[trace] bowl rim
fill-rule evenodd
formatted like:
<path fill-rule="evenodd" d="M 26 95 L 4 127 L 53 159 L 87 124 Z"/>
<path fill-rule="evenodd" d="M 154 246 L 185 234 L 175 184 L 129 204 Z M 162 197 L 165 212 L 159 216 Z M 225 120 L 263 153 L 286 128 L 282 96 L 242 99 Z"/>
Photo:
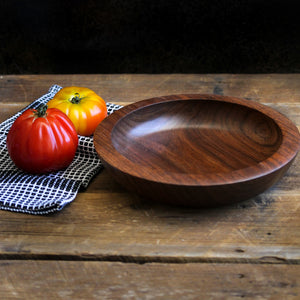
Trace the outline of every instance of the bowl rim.
<path fill-rule="evenodd" d="M 250 100 L 228 96 L 209 94 L 177 94 L 151 98 L 135 102 L 125 106 L 116 111 L 104 119 L 98 126 L 94 134 L 94 144 L 101 161 L 112 168 L 136 178 L 164 184 L 192 186 L 206 186 L 232 184 L 256 179 L 274 172 L 280 169 L 292 161 L 296 156 L 300 148 L 300 135 L 298 130 L 294 123 L 281 113 L 266 105 Z M 139 170 L 144 172 L 138 171 L 135 163 L 124 156 L 114 147 L 111 133 L 119 121 L 133 112 L 149 106 L 167 102 L 178 101 L 186 101 L 188 100 L 211 101 L 211 100 L 240 105 L 253 109 L 269 117 L 276 123 L 280 130 L 282 135 L 282 140 L 278 149 L 270 156 L 258 163 L 248 167 L 227 172 L 215 173 L 208 173 L 204 174 L 200 173 L 194 174 L 167 172 L 162 176 L 155 176 L 157 171 L 151 172 L 147 172 L 146 167 L 138 165 Z"/>

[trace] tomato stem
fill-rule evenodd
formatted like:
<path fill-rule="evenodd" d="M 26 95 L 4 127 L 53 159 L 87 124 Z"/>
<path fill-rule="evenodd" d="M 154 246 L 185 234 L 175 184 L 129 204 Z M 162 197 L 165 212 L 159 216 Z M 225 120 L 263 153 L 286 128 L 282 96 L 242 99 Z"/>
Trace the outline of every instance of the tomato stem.
<path fill-rule="evenodd" d="M 45 104 L 41 104 L 36 110 L 34 113 L 36 117 L 44 117 L 46 114 L 46 110 L 47 112 L 48 106 Z"/>
<path fill-rule="evenodd" d="M 77 93 L 74 94 L 75 96 L 71 98 L 70 102 L 74 104 L 79 104 L 79 102 L 80 102 L 82 98 L 81 98 L 79 93 L 75 92 Z"/>

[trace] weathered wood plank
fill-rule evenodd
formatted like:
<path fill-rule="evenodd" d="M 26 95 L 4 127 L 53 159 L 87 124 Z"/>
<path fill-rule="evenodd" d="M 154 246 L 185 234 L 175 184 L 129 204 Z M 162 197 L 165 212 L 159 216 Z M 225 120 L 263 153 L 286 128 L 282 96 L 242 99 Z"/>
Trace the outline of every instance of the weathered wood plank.
<path fill-rule="evenodd" d="M 270 193 L 236 205 L 222 208 L 201 210 L 177 208 L 144 202 L 110 183 L 110 188 L 94 193 L 88 191 L 80 193 L 73 203 L 60 212 L 47 217 L 16 214 L 10 212 L 0 211 L 0 253 L 2 257 L 9 256 L 48 256 L 46 255 L 89 257 L 99 259 L 120 256 L 119 260 L 142 261 L 161 261 L 174 259 L 181 262 L 192 261 L 247 261 L 261 262 L 268 261 L 281 262 L 288 261 L 300 263 L 299 195 L 274 195 Z"/>
<path fill-rule="evenodd" d="M 0 261 L 0 299 L 136 299 L 254 299 L 298 299 L 300 291 L 299 282 L 300 265 L 260 265 L 238 264 L 148 264 L 141 265 L 137 264 L 100 262 L 41 261 Z"/>
<path fill-rule="evenodd" d="M 257 75 L 237 74 L 160 74 L 158 75 L 146 74 L 99 75 L 83 75 L 14 75 L 0 76 L 0 102 L 30 102 L 47 92 L 50 86 L 54 84 L 58 84 L 64 86 L 76 85 L 89 87 L 102 96 L 105 100 L 114 102 L 118 101 L 131 102 L 153 97 L 158 96 L 182 93 L 209 93 L 240 97 L 267 103 L 287 102 L 292 103 L 299 103 L 300 99 L 300 92 L 299 88 L 300 74 L 263 74 Z"/>

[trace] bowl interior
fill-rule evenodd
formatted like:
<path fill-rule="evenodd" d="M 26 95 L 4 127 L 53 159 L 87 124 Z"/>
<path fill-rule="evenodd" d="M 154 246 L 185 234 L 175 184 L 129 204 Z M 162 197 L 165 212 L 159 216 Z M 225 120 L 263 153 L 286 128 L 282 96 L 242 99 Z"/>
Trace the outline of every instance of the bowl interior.
<path fill-rule="evenodd" d="M 252 166 L 261 162 L 275 153 L 282 143 L 282 133 L 278 125 L 268 116 L 253 108 L 234 103 L 219 101 L 202 101 L 196 100 L 183 101 L 177 100 L 157 103 L 135 110 L 121 118 L 115 125 L 111 133 L 111 140 L 114 147 L 120 154 L 133 163 L 141 167 L 150 174 L 155 171 L 163 171 L 169 173 L 192 174 L 226 173 Z"/>

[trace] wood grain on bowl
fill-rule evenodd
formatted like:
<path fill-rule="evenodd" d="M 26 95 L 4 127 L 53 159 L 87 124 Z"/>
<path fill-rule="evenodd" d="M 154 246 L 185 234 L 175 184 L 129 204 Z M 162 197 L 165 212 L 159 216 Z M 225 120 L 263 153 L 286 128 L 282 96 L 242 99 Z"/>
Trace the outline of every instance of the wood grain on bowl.
<path fill-rule="evenodd" d="M 115 179 L 129 189 L 144 197 L 153 200 L 172 204 L 192 206 L 211 206 L 227 204 L 247 199 L 261 193 L 278 181 L 286 171 L 299 151 L 300 143 L 299 133 L 295 125 L 283 115 L 267 106 L 251 101 L 225 96 L 193 94 L 195 95 L 175 95 L 159 97 L 140 101 L 124 107 L 108 117 L 100 124 L 95 133 L 94 140 L 96 150 L 105 166 Z"/>

